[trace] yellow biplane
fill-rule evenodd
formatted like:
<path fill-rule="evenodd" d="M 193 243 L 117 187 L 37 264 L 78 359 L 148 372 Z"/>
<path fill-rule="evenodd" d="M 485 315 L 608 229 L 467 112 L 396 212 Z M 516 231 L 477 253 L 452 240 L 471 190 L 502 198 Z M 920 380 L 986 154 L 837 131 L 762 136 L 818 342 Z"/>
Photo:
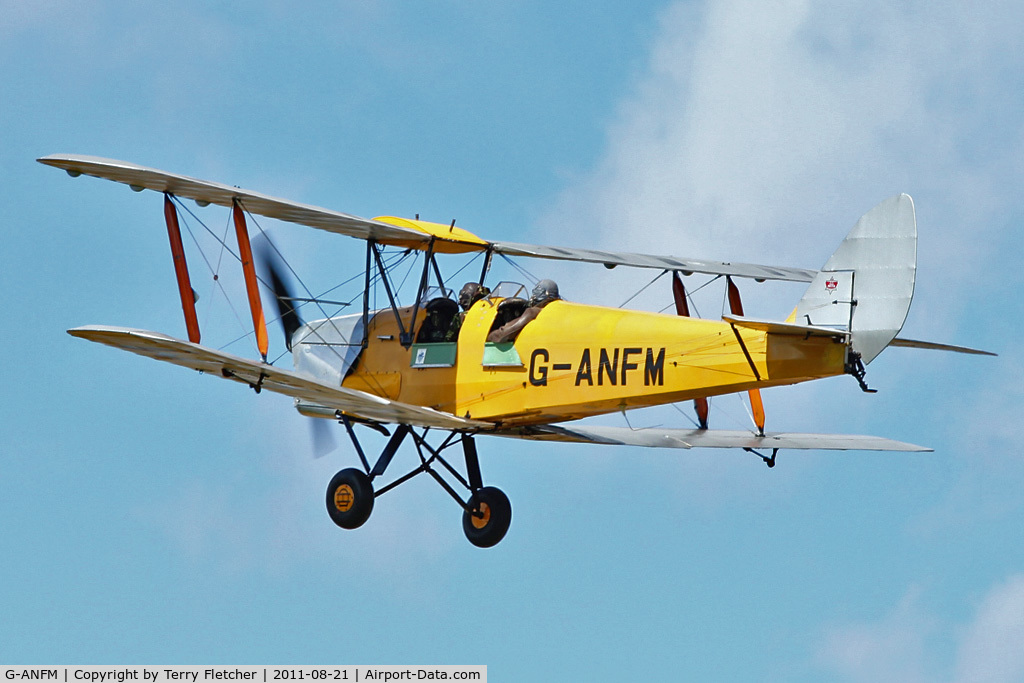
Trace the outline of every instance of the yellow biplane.
<path fill-rule="evenodd" d="M 868 392 L 864 367 L 889 345 L 974 353 L 984 351 L 898 338 L 910 306 L 915 284 L 917 233 L 914 204 L 906 193 L 887 199 L 861 218 L 820 271 L 647 255 L 487 241 L 456 226 L 385 216 L 371 220 L 119 161 L 85 156 L 53 155 L 38 160 L 74 176 L 89 175 L 163 193 L 165 217 L 189 341 L 159 333 L 122 327 L 90 326 L 68 330 L 71 335 L 292 397 L 300 414 L 342 423 L 362 466 L 338 471 L 328 486 L 325 505 L 332 520 L 342 528 L 355 529 L 368 520 L 376 498 L 420 473 L 428 473 L 462 506 L 464 532 L 472 544 L 487 548 L 502 540 L 512 520 L 509 499 L 498 489 L 483 484 L 474 437 L 488 435 L 534 440 L 672 448 L 741 448 L 774 466 L 779 449 L 922 451 L 930 449 L 877 437 L 766 432 L 760 389 L 849 373 Z M 182 198 L 231 209 L 260 360 L 247 359 L 202 345 L 178 218 Z M 366 249 L 361 312 L 302 322 L 298 309 L 324 301 L 292 296 L 278 258 L 270 254 L 258 274 L 245 216 L 260 215 L 364 240 Z M 561 299 L 553 282 L 541 280 L 530 293 L 525 286 L 504 281 L 489 288 L 486 279 L 494 255 L 574 261 L 660 270 L 671 277 L 676 315 L 586 305 Z M 736 279 L 805 281 L 809 286 L 786 321 L 773 321 L 744 316 Z M 693 400 L 699 417 L 694 429 L 620 428 L 573 423 L 584 417 Z M 696 273 L 724 279 L 731 312 L 716 321 L 691 317 L 681 276 Z M 707 397 L 747 391 L 756 430 L 730 431 L 708 429 Z M 414 304 L 401 306 L 383 250 L 386 246 L 423 257 Z M 290 370 L 267 362 L 267 334 L 259 287 L 261 281 L 273 294 L 294 364 Z M 479 277 L 456 296 L 438 267 L 440 255 L 484 256 Z M 415 469 L 383 486 L 376 486 L 404 441 L 411 439 L 420 461 Z M 371 464 L 355 432 L 362 425 L 389 437 L 379 456 Z M 462 445 L 465 476 L 442 457 L 445 450 Z M 372 311 L 370 291 L 383 286 L 389 306 Z"/>

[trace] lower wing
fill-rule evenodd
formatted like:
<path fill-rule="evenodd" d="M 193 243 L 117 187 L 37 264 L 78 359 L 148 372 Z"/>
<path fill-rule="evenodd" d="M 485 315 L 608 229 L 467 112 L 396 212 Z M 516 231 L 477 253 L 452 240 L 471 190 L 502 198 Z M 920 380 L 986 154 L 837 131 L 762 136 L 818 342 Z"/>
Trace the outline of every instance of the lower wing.
<path fill-rule="evenodd" d="M 393 401 L 360 391 L 329 385 L 292 371 L 236 356 L 155 332 L 128 328 L 101 326 L 89 326 L 67 330 L 71 335 L 212 375 L 244 383 L 258 391 L 264 389 L 342 412 L 350 416 L 375 422 L 402 423 L 416 426 L 455 430 L 492 429 L 491 423 L 465 419 L 428 408 Z"/>
<path fill-rule="evenodd" d="M 622 427 L 544 425 L 494 432 L 500 436 L 535 440 L 684 449 L 697 448 L 789 449 L 804 450 L 844 450 L 930 452 L 930 448 L 874 436 L 770 432 L 762 436 L 746 431 L 684 429 L 633 429 Z"/>
<path fill-rule="evenodd" d="M 924 452 L 932 449 L 874 436 L 789 433 L 768 433 L 763 436 L 744 431 L 684 429 L 633 429 L 620 427 L 543 425 L 495 431 L 492 423 L 462 418 L 428 408 L 393 401 L 359 391 L 328 385 L 295 372 L 222 352 L 155 332 L 121 327 L 90 326 L 67 330 L 71 335 L 216 376 L 244 383 L 257 390 L 264 389 L 373 422 L 396 423 L 450 430 L 487 432 L 498 436 L 535 440 L 685 449 L 697 447 L 715 448 L 891 451 Z"/>

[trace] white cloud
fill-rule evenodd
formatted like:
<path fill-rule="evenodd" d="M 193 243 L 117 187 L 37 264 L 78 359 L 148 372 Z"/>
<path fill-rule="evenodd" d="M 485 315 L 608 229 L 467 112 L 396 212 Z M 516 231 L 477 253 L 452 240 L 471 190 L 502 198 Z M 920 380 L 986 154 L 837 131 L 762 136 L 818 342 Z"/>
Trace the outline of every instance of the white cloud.
<path fill-rule="evenodd" d="M 858 217 L 884 198 L 904 190 L 916 197 L 920 232 L 918 288 L 905 336 L 988 347 L 985 314 L 969 304 L 988 297 L 1007 300 L 1006 288 L 991 292 L 991 273 L 1012 271 L 1014 231 L 1008 225 L 1018 203 L 1024 133 L 1015 74 L 1024 71 L 1024 58 L 1015 46 L 1024 22 L 1024 7 L 1001 1 L 978 6 L 872 2 L 822 5 L 805 0 L 767 2 L 727 1 L 673 4 L 663 12 L 646 68 L 608 128 L 605 153 L 590 171 L 576 177 L 541 221 L 548 233 L 545 242 L 760 263 L 814 267 L 823 263 Z M 869 419 L 886 399 L 870 403 L 847 378 L 765 393 L 769 429 L 874 432 Z M 564 278 L 567 298 L 618 306 L 656 273 L 586 268 Z M 919 385 L 934 357 L 907 352 L 905 364 L 888 358 L 869 374 L 869 384 L 894 392 Z M 741 283 L 747 314 L 769 317 L 786 316 L 800 295 L 800 288 Z M 758 484 L 735 486 L 738 469 L 719 459 L 699 460 L 685 455 L 695 488 L 755 492 Z M 672 301 L 665 279 L 630 305 L 656 310 Z M 714 318 L 724 305 L 720 286 L 708 287 L 699 314 Z M 953 357 L 945 368 L 948 383 L 956 384 L 955 371 L 978 372 L 978 360 Z M 882 430 L 876 433 L 941 447 L 941 436 L 910 431 L 899 435 Z M 915 408 L 923 413 L 947 411 L 939 394 Z M 978 396 L 999 396 L 998 386 L 971 386 Z M 680 415 L 645 422 L 688 427 Z M 731 427 L 720 412 L 712 415 L 712 427 Z M 977 441 L 976 427 L 966 427 L 963 439 Z M 733 486 L 706 486 L 724 475 Z M 852 406 L 845 414 L 834 410 L 837 404 Z M 698 277 L 685 281 L 692 291 Z"/>
<path fill-rule="evenodd" d="M 957 683 L 998 683 L 1024 680 L 1024 650 L 1019 646 L 1024 640 L 1024 574 L 1015 574 L 991 587 L 966 625 L 957 627 L 942 623 L 922 606 L 921 591 L 914 587 L 879 621 L 846 624 L 828 629 L 821 640 L 817 653 L 818 664 L 838 674 L 842 680 L 855 681 L 953 681 Z M 941 643 L 952 643 L 955 660 L 949 660 Z M 952 661 L 950 667 L 942 666 L 945 661 Z"/>
<path fill-rule="evenodd" d="M 871 681 L 896 680 L 906 682 L 935 680 L 925 669 L 927 640 L 937 625 L 919 606 L 919 590 L 911 589 L 887 615 L 878 622 L 867 624 L 852 624 L 830 629 L 826 634 L 818 653 L 818 662 L 840 674 L 845 681 Z"/>
<path fill-rule="evenodd" d="M 961 640 L 958 651 L 956 683 L 992 683 L 1024 680 L 1024 577 L 1024 573 L 1009 577 L 1005 582 L 994 587 L 982 602 L 973 621 L 966 630 Z"/>
<path fill-rule="evenodd" d="M 606 153 L 594 169 L 567 189 L 543 222 L 561 242 L 568 227 L 609 248 L 813 267 L 822 264 L 857 217 L 899 190 L 920 195 L 919 220 L 922 224 L 922 254 L 950 288 L 973 283 L 973 268 L 998 248 L 1000 219 L 1016 201 L 1023 127 L 1006 96 L 1007 70 L 1021 66 L 1006 25 L 1020 25 L 1021 8 L 1005 3 L 990 3 L 981 9 L 956 5 L 950 8 L 870 2 L 824 8 L 805 0 L 760 3 L 734 0 L 704 4 L 702 13 L 688 3 L 677 3 L 664 12 L 647 70 L 609 128 Z"/>

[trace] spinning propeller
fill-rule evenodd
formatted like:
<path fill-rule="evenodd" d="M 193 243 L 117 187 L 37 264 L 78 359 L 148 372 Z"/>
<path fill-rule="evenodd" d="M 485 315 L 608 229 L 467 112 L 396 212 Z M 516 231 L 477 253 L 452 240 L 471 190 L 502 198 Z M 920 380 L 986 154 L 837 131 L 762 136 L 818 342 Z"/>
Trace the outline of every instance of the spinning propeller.
<path fill-rule="evenodd" d="M 296 300 L 291 291 L 286 278 L 283 261 L 279 253 L 266 236 L 264 241 L 257 246 L 257 256 L 261 270 L 266 274 L 263 284 L 268 284 L 274 292 L 276 305 L 283 331 L 285 343 L 288 350 L 292 350 L 291 341 L 294 334 L 303 324 L 294 304 Z"/>
<path fill-rule="evenodd" d="M 264 240 L 257 245 L 256 254 L 260 271 L 265 274 L 263 282 L 272 289 L 279 319 L 288 351 L 292 351 L 292 337 L 304 325 L 294 303 L 300 300 L 294 297 L 289 284 L 289 279 L 285 272 L 287 268 L 277 249 L 264 234 Z M 319 458 L 335 450 L 337 445 L 327 423 L 319 418 L 309 418 L 314 457 Z"/>

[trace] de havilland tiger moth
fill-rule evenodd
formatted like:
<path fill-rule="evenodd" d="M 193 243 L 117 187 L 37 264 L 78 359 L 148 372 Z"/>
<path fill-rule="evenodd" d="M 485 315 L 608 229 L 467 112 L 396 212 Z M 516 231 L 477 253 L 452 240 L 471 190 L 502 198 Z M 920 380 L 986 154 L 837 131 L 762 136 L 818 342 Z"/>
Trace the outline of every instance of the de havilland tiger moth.
<path fill-rule="evenodd" d="M 456 226 L 389 216 L 367 219 L 120 161 L 79 155 L 51 155 L 38 160 L 74 176 L 89 175 L 160 193 L 188 340 L 136 328 L 92 325 L 68 330 L 71 335 L 293 398 L 301 415 L 342 424 L 360 465 L 343 469 L 330 480 L 324 500 L 331 520 L 351 530 L 366 523 L 378 497 L 421 473 L 430 474 L 461 507 L 464 533 L 474 546 L 491 547 L 504 538 L 511 521 L 511 502 L 500 489 L 483 484 L 476 437 L 493 436 L 543 441 L 670 448 L 734 448 L 752 452 L 772 468 L 781 449 L 923 451 L 931 449 L 879 437 L 766 431 L 760 389 L 849 374 L 866 391 L 865 367 L 890 345 L 989 355 L 984 351 L 899 337 L 915 291 L 917 232 L 914 203 L 906 193 L 887 199 L 861 217 L 824 266 L 815 270 L 489 241 Z M 222 242 L 241 264 L 258 358 L 245 358 L 203 345 L 179 220 L 184 199 L 229 209 L 238 253 Z M 252 249 L 248 224 L 257 215 L 315 228 L 362 241 L 366 250 L 360 312 L 302 321 L 301 311 L 333 303 L 319 296 L 293 297 L 277 249 Z M 553 280 L 539 280 L 531 289 L 519 283 L 486 281 L 494 256 L 580 262 L 656 270 L 672 281 L 675 315 L 565 301 Z M 743 279 L 807 282 L 807 289 L 785 321 L 744 316 L 736 281 Z M 634 428 L 579 424 L 582 418 L 692 400 L 696 413 L 695 428 Z M 681 276 L 700 274 L 724 281 L 729 310 L 718 319 L 693 318 Z M 755 428 L 747 431 L 709 429 L 707 398 L 746 392 Z M 259 284 L 271 292 L 293 364 L 291 369 L 268 362 L 268 337 Z M 385 250 L 423 258 L 413 305 L 402 305 Z M 479 277 L 460 288 L 442 276 L 441 261 L 461 256 L 483 258 Z M 397 451 L 411 441 L 420 462 L 413 470 L 380 485 Z M 368 458 L 356 429 L 372 429 L 389 437 L 376 459 Z M 463 450 L 464 475 L 444 455 L 452 448 Z M 383 288 L 388 305 L 374 310 L 370 293 Z"/>

